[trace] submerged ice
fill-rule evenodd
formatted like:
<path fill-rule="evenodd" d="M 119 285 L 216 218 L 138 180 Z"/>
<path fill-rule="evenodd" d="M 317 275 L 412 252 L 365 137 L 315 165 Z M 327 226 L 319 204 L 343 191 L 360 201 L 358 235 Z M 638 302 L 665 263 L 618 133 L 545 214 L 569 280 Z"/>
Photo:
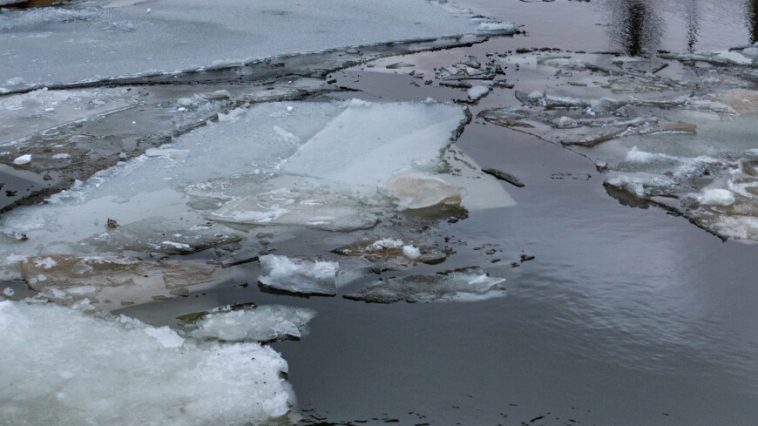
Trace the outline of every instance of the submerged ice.
<path fill-rule="evenodd" d="M 4 366 L 0 381 L 0 424 L 51 424 L 72 426 L 86 424 L 195 425 L 220 424 L 231 425 L 262 424 L 286 415 L 295 401 L 290 386 L 283 378 L 287 371 L 287 364 L 274 349 L 254 343 L 199 343 L 182 337 L 167 327 L 155 328 L 125 317 L 94 317 L 75 310 L 48 304 L 29 304 L 22 302 L 0 301 L 0 363 Z"/>

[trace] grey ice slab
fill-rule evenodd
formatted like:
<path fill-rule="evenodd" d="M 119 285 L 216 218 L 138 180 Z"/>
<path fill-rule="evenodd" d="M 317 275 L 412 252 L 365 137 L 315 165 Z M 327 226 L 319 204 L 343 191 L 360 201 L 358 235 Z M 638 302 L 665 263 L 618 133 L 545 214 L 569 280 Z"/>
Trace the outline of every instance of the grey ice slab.
<path fill-rule="evenodd" d="M 0 86 L 9 90 L 44 84 L 69 83 L 157 73 L 170 73 L 231 64 L 278 55 L 316 51 L 345 46 L 355 46 L 390 41 L 426 38 L 477 32 L 482 22 L 464 13 L 454 13 L 422 0 L 399 0 L 369 1 L 331 0 L 315 2 L 299 2 L 226 0 L 215 2 L 195 0 L 157 0 L 148 2 L 91 1 L 74 6 L 2 12 L 0 20 Z"/>

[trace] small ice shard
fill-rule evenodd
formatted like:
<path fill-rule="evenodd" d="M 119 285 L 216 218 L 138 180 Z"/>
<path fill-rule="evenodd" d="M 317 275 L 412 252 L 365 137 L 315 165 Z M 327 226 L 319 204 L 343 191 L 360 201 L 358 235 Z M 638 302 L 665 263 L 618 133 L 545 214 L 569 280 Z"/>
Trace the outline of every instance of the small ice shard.
<path fill-rule="evenodd" d="M 11 297 L 14 296 L 15 292 L 13 288 L 7 287 L 3 290 L 2 294 L 7 297 Z"/>
<path fill-rule="evenodd" d="M 29 154 L 25 154 L 18 157 L 13 160 L 14 165 L 24 165 L 30 163 L 33 157 Z"/>
<path fill-rule="evenodd" d="M 383 184 L 383 189 L 386 194 L 395 200 L 398 210 L 413 210 L 433 208 L 460 207 L 462 200 L 460 190 L 439 177 L 416 172 L 409 172 L 396 177 Z"/>
<path fill-rule="evenodd" d="M 421 257 L 421 251 L 416 247 L 412 245 L 406 245 L 402 247 L 402 252 L 404 256 L 412 260 L 413 260 L 417 259 Z"/>
<path fill-rule="evenodd" d="M 301 226 L 333 231 L 348 231 L 360 229 L 369 229 L 377 223 L 377 217 L 363 206 L 359 201 L 346 195 L 335 194 L 315 190 L 311 192 L 297 191 L 286 189 L 281 189 L 250 196 L 243 197 L 229 201 L 208 216 L 212 220 L 223 222 L 251 224 L 256 225 L 280 225 Z"/>
<path fill-rule="evenodd" d="M 555 128 L 562 129 L 575 128 L 579 126 L 577 120 L 566 116 L 562 116 L 552 121 L 552 123 Z"/>
<path fill-rule="evenodd" d="M 301 259 L 294 259 L 279 255 L 263 255 L 259 260 L 266 273 L 258 278 L 259 283 L 264 287 L 289 293 L 308 295 L 321 295 L 332 296 L 336 295 L 337 275 L 339 271 L 339 266 L 338 262 L 320 261 L 312 261 Z"/>
<path fill-rule="evenodd" d="M 30 287 L 47 297 L 61 303 L 71 303 L 87 298 L 96 306 L 111 309 L 119 308 L 123 304 L 137 304 L 152 301 L 155 296 L 168 296 L 188 291 L 189 288 L 203 285 L 211 281 L 216 268 L 200 262 L 148 261 L 120 257 L 100 256 L 83 257 L 67 255 L 33 257 L 26 258 L 18 264 L 23 278 Z"/>
<path fill-rule="evenodd" d="M 471 102 L 477 102 L 491 91 L 491 86 L 487 85 L 478 85 L 471 88 L 467 91 L 468 100 Z"/>
<path fill-rule="evenodd" d="M 467 268 L 460 270 L 450 271 L 433 275 L 421 275 L 398 278 L 393 278 L 373 284 L 355 293 L 344 295 L 345 298 L 373 303 L 394 303 L 399 302 L 420 303 L 443 302 L 466 302 L 483 300 L 505 296 L 504 279 L 490 276 L 478 268 Z"/>
<path fill-rule="evenodd" d="M 256 343 L 221 344 L 183 339 L 167 327 L 156 328 L 126 317 L 99 317 L 51 304 L 29 304 L 22 302 L 0 301 L 0 334 L 3 338 L 0 354 L 0 364 L 7 366 L 0 375 L 0 418 L 6 424 L 61 424 L 72 425 L 95 424 L 149 425 L 162 418 L 173 425 L 194 426 L 213 424 L 267 424 L 288 413 L 295 400 L 291 388 L 282 376 L 288 371 L 286 361 L 274 350 Z"/>
<path fill-rule="evenodd" d="M 265 305 L 252 308 L 236 310 L 228 309 L 214 310 L 203 316 L 193 324 L 189 336 L 202 340 L 210 339 L 229 342 L 268 342 L 286 339 L 300 339 L 307 331 L 307 323 L 317 315 L 313 309 L 274 305 Z"/>

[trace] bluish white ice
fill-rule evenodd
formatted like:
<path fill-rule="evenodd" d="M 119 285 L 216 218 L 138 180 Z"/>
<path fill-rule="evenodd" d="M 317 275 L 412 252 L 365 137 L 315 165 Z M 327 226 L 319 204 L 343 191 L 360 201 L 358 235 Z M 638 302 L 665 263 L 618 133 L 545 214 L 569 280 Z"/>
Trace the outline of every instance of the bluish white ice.
<path fill-rule="evenodd" d="M 0 425 L 57 425 L 61 426 L 102 425 L 144 425 L 167 426 L 260 424 L 287 414 L 295 400 L 290 386 L 282 377 L 288 365 L 274 349 L 255 343 L 203 343 L 183 338 L 167 327 L 156 328 L 126 317 L 94 317 L 75 310 L 48 304 L 33 304 L 0 300 L 0 363 L 3 367 L 0 376 Z"/>
<path fill-rule="evenodd" d="M 4 277 L 16 277 L 15 264 L 20 257 L 47 255 L 91 255 L 106 252 L 120 254 L 123 249 L 185 253 L 236 239 L 239 232 L 224 225 L 232 222 L 258 226 L 289 226 L 336 230 L 362 229 L 374 225 L 382 212 L 419 208 L 431 208 L 453 202 L 471 210 L 514 205 L 513 200 L 495 179 L 482 173 L 468 157 L 448 146 L 453 132 L 464 118 L 462 108 L 450 104 L 418 103 L 375 104 L 358 101 L 338 102 L 307 102 L 263 104 L 236 111 L 177 139 L 173 144 L 148 151 L 143 155 L 99 173 L 92 178 L 50 198 L 45 204 L 19 208 L 3 216 L 0 228 L 5 233 L 22 232 L 28 236 L 28 241 L 0 241 L 5 256 L 0 260 Z M 108 218 L 121 225 L 114 230 L 108 227 Z M 405 178 L 403 186 L 392 185 Z"/>
<path fill-rule="evenodd" d="M 515 31 L 512 25 L 478 19 L 458 8 L 442 7 L 425 0 L 373 0 L 357 2 L 349 0 L 327 0 L 297 3 L 274 0 L 225 0 L 213 2 L 198 0 L 159 0 L 146 3 L 133 1 L 99 0 L 62 8 L 50 8 L 3 12 L 0 18 L 0 87 L 9 90 L 33 86 L 107 79 L 116 77 L 183 71 L 243 62 L 273 56 L 384 42 L 484 32 L 509 33 Z"/>
<path fill-rule="evenodd" d="M 278 305 L 265 305 L 247 309 L 233 310 L 227 310 L 221 309 L 212 311 L 194 323 L 189 335 L 197 339 L 206 339 L 230 342 L 267 342 L 275 340 L 291 338 L 300 339 L 307 331 L 307 324 L 317 315 L 314 310 L 306 308 L 300 308 Z"/>

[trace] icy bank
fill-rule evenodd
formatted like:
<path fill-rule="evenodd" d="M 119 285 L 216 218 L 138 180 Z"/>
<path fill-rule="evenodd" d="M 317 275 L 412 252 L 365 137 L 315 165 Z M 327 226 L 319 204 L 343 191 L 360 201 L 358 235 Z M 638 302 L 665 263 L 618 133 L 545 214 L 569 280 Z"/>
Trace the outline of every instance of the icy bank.
<path fill-rule="evenodd" d="M 0 383 L 0 424 L 50 424 L 76 426 L 85 424 L 196 425 L 220 424 L 229 425 L 259 424 L 286 414 L 294 400 L 289 384 L 281 376 L 287 372 L 287 364 L 273 349 L 254 343 L 220 344 L 202 344 L 184 339 L 166 327 L 156 328 L 125 317 L 104 319 L 88 316 L 77 311 L 53 305 L 32 305 L 21 302 L 0 301 L 0 362 L 3 366 Z"/>
<path fill-rule="evenodd" d="M 199 0 L 161 0 L 143 4 L 139 2 L 103 1 L 65 7 L 4 12 L 0 17 L 0 50 L 4 66 L 0 69 L 0 87 L 12 89 L 50 83 L 69 83 L 157 73 L 174 72 L 233 64 L 273 56 L 392 41 L 428 38 L 470 33 L 508 33 L 514 31 L 513 25 L 474 19 L 471 13 L 455 13 L 423 0 L 403 0 L 369 1 L 331 0 L 315 2 L 289 3 L 273 0 L 251 2 L 243 0 L 227 0 L 211 3 Z M 51 40 L 66 40 L 52 44 Z"/>

